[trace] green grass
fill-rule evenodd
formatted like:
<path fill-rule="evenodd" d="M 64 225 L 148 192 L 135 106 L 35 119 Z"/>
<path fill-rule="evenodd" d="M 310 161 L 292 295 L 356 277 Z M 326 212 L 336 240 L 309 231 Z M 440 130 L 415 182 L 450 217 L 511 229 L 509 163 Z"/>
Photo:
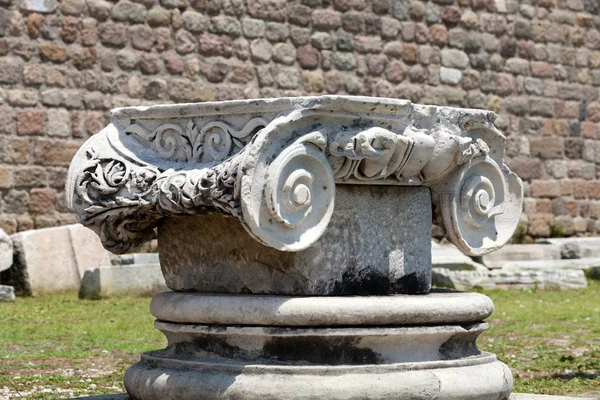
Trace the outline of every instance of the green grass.
<path fill-rule="evenodd" d="M 154 329 L 148 298 L 121 298 L 98 301 L 79 301 L 75 293 L 63 293 L 37 298 L 18 298 L 14 304 L 0 303 L 0 397 L 19 392 L 12 398 L 35 399 L 59 399 L 73 396 L 123 392 L 122 377 L 127 367 L 137 361 L 141 352 L 164 347 L 166 342 L 161 333 Z M 493 352 L 511 367 L 515 378 L 515 391 L 560 395 L 576 395 L 600 391 L 600 284 L 591 280 L 589 289 L 561 292 L 543 291 L 489 291 L 484 293 L 494 300 L 497 310 L 489 321 L 491 327 L 478 341 L 481 349 Z"/>
<path fill-rule="evenodd" d="M 83 301 L 78 299 L 76 293 L 62 293 L 38 298 L 18 298 L 14 304 L 0 303 L 0 390 L 4 386 L 14 392 L 18 391 L 21 395 L 14 398 L 39 399 L 59 399 L 82 394 L 123 393 L 122 376 L 127 367 L 136 362 L 141 352 L 164 347 L 166 343 L 164 336 L 153 327 L 153 318 L 149 311 L 150 298 L 122 298 L 99 301 Z M 65 391 L 56 394 L 56 389 Z"/>
<path fill-rule="evenodd" d="M 515 378 L 515 391 L 520 392 L 559 395 L 575 395 L 594 392 L 600 396 L 600 283 L 596 281 L 589 281 L 590 285 L 587 289 L 567 291 L 487 291 L 483 293 L 489 296 L 495 303 L 496 311 L 489 320 L 490 329 L 479 338 L 478 345 L 483 350 L 493 352 L 510 367 Z"/>

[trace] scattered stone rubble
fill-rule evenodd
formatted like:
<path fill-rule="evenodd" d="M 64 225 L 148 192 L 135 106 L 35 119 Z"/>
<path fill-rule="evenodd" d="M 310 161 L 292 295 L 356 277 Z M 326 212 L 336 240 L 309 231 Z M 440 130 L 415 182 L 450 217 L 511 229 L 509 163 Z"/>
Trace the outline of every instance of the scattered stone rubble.
<path fill-rule="evenodd" d="M 62 227 L 23 232 L 10 237 L 0 230 L 0 301 L 13 301 L 15 295 L 32 295 L 60 290 L 78 290 L 81 298 L 96 299 L 122 295 L 152 295 L 167 289 L 161 270 L 157 253 L 138 253 L 115 255 L 107 253 L 94 233 L 78 224 Z M 442 244 L 432 241 L 433 284 L 439 287 L 448 287 L 460 290 L 485 289 L 570 289 L 587 287 L 586 279 L 600 279 L 600 238 L 569 238 L 565 239 L 544 239 L 535 244 L 519 245 L 508 245 L 496 252 L 474 259 L 465 255 L 452 244 Z M 16 258 L 13 265 L 13 240 Z"/>
<path fill-rule="evenodd" d="M 443 245 L 432 243 L 432 259 L 437 261 L 433 263 L 433 285 L 461 290 L 482 289 L 526 289 L 530 288 L 545 289 L 572 289 L 587 287 L 586 277 L 590 279 L 600 279 L 600 238 L 568 238 L 566 239 L 544 239 L 535 244 L 519 244 L 507 245 L 500 250 L 482 257 L 482 264 L 474 263 L 478 268 L 473 268 L 466 259 L 461 265 L 454 254 L 459 250 L 449 244 Z"/>
<path fill-rule="evenodd" d="M 14 288 L 12 286 L 0 285 L 0 302 L 11 302 L 15 300 Z"/>
<path fill-rule="evenodd" d="M 511 244 L 493 253 L 488 254 L 482 257 L 482 263 L 491 269 L 502 268 L 503 264 L 508 261 L 545 260 L 557 260 L 561 258 L 560 249 L 556 246 L 550 246 L 542 244 Z"/>
<path fill-rule="evenodd" d="M 79 297 L 83 299 L 99 299 L 114 296 L 151 296 L 169 290 L 165 283 L 163 275 L 161 271 L 160 264 L 156 263 L 150 264 L 133 264 L 121 266 L 112 266 L 96 268 L 86 270 L 81 282 Z M 135 254 L 135 256 L 143 256 L 143 254 Z"/>
<path fill-rule="evenodd" d="M 26 231 L 11 236 L 14 247 L 14 261 L 11 267 L 0 273 L 0 283 L 13 286 L 17 295 L 36 295 L 48 292 L 79 289 L 81 278 L 88 268 L 110 265 L 111 261 L 108 253 L 102 246 L 97 236 L 90 230 L 80 225 L 70 225 L 60 227 Z"/>
<path fill-rule="evenodd" d="M 485 289 L 555 289 L 555 290 L 584 288 L 588 285 L 584 274 L 581 270 L 567 271 L 558 271 L 546 269 L 538 271 L 518 271 L 490 270 L 486 272 L 478 271 L 455 271 L 443 268 L 433 268 L 433 281 L 435 285 L 460 290 Z"/>

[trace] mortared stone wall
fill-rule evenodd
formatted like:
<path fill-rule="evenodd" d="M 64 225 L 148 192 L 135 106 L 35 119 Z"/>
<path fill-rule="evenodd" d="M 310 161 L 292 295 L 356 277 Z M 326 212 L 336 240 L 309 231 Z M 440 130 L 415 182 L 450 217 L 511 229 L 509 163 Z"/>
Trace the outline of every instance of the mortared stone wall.
<path fill-rule="evenodd" d="M 421 103 L 491 109 L 498 113 L 497 125 L 507 136 L 507 162 L 526 182 L 527 231 L 533 238 L 561 234 L 596 234 L 600 232 L 600 0 L 116 0 L 0 0 L 0 227 L 9 233 L 75 222 L 65 206 L 63 185 L 69 162 L 80 144 L 107 124 L 109 108 L 131 105 L 322 94 L 351 94 L 405 98 Z"/>

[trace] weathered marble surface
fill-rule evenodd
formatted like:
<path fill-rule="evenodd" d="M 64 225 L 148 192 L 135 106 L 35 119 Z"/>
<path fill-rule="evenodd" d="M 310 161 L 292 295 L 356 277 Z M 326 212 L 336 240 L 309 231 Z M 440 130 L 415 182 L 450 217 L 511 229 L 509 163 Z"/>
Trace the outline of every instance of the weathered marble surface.
<path fill-rule="evenodd" d="M 306 249 L 294 252 L 284 252 L 262 244 L 253 239 L 236 219 L 218 214 L 202 215 L 184 218 L 166 218 L 159 226 L 159 247 L 160 261 L 167 284 L 171 289 L 186 292 L 309 295 L 424 293 L 431 288 L 431 254 L 430 250 L 431 224 L 431 201 L 428 188 L 417 187 L 339 185 L 336 190 L 335 208 L 326 231 L 317 242 Z"/>
<path fill-rule="evenodd" d="M 150 296 L 168 290 L 159 264 L 135 264 L 121 267 L 111 266 L 88 269 L 82 278 L 79 293 L 79 298 L 86 299 L 99 299 L 114 296 Z"/>
<path fill-rule="evenodd" d="M 577 270 L 545 268 L 539 268 L 530 270 L 508 269 L 498 269 L 486 271 L 473 271 L 451 270 L 437 267 L 433 272 L 433 284 L 439 287 L 450 288 L 460 290 L 487 289 L 512 289 L 516 290 L 525 289 L 555 290 L 572 289 L 578 289 L 587 287 L 587 281 L 583 270 Z M 594 271 L 589 271 L 592 276 Z"/>
<path fill-rule="evenodd" d="M 505 246 L 501 249 L 490 254 L 483 256 L 482 260 L 486 267 L 492 269 L 501 268 L 507 263 L 525 261 L 538 261 L 542 266 L 546 260 L 559 260 L 561 257 L 561 252 L 559 246 L 548 244 L 510 244 Z"/>
<path fill-rule="evenodd" d="M 14 287 L 5 285 L 0 285 L 0 302 L 13 302 L 15 299 Z"/>
<path fill-rule="evenodd" d="M 110 265 L 110 255 L 102 246 L 97 236 L 93 232 L 78 224 L 72 225 L 21 232 L 11 236 L 14 247 L 14 262 L 11 268 L 1 272 L 0 278 L 3 283 L 13 286 L 17 295 L 36 295 L 66 290 L 78 290 L 80 286 L 80 281 L 86 269 Z"/>
<path fill-rule="evenodd" d="M 560 247 L 561 257 L 565 259 L 588 258 L 600 258 L 600 237 L 582 237 L 578 238 L 574 237 L 572 238 L 558 238 L 538 239 L 537 242 L 541 244 L 548 244 Z"/>
<path fill-rule="evenodd" d="M 158 319 L 154 325 L 168 337 L 169 344 L 167 349 L 144 353 L 140 362 L 125 372 L 125 387 L 134 398 L 158 400 L 176 396 L 180 399 L 243 399 L 266 398 L 276 400 L 341 399 L 469 399 L 494 400 L 507 398 L 512 388 L 512 377 L 508 368 L 491 354 L 479 351 L 475 340 L 488 326 L 480 320 L 492 314 L 493 306 L 487 296 L 471 293 L 449 293 L 444 291 L 425 295 L 364 296 L 350 297 L 346 296 L 322 298 L 302 297 L 214 295 L 167 293 L 157 296 L 152 305 L 152 311 Z"/>
<path fill-rule="evenodd" d="M 151 312 L 158 320 L 169 321 L 176 323 L 193 323 L 215 325 L 280 326 L 414 326 L 443 324 L 470 323 L 481 321 L 490 316 L 494 309 L 492 301 L 486 296 L 476 293 L 463 293 L 437 289 L 425 295 L 413 296 L 403 295 L 381 296 L 333 296 L 326 299 L 313 296 L 278 296 L 195 294 L 176 292 L 165 292 L 154 297 L 151 303 Z"/>
<path fill-rule="evenodd" d="M 77 213 L 81 222 L 97 231 L 107 249 L 122 253 L 152 238 L 155 226 L 165 217 L 192 215 L 210 211 L 234 216 L 257 241 L 281 251 L 299 251 L 311 246 L 324 234 L 333 214 L 336 184 L 406 186 L 425 186 L 430 188 L 436 217 L 456 246 L 470 255 L 482 255 L 499 248 L 510 238 L 519 220 L 523 195 L 521 180 L 503 164 L 505 138 L 493 125 L 495 114 L 486 111 L 415 105 L 405 100 L 344 96 L 323 96 L 129 108 L 114 110 L 111 125 L 87 141 L 74 158 L 68 177 L 67 202 Z"/>
<path fill-rule="evenodd" d="M 189 399 L 356 400 L 370 399 L 505 400 L 512 390 L 512 374 L 494 355 L 478 351 L 475 340 L 488 326 L 482 321 L 493 309 L 485 296 L 456 293 L 429 294 L 431 273 L 431 221 L 435 219 L 456 247 L 468 255 L 481 256 L 499 248 L 510 239 L 518 223 L 522 206 L 523 188 L 520 179 L 503 164 L 505 137 L 492 125 L 496 115 L 486 111 L 415 105 L 405 100 L 344 96 L 322 96 L 114 109 L 111 123 L 83 146 L 72 161 L 66 189 L 68 203 L 83 224 L 95 230 L 106 248 L 121 254 L 158 235 L 161 266 L 168 286 L 180 293 L 161 294 L 151 303 L 157 326 L 169 340 L 168 348 L 142 354 L 141 361 L 127 371 L 124 380 L 129 395 L 139 400 Z"/>

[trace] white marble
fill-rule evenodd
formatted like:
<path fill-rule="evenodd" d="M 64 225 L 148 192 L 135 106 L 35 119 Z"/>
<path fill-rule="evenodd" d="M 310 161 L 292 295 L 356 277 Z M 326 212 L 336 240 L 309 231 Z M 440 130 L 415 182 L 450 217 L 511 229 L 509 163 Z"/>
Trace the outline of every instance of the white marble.
<path fill-rule="evenodd" d="M 508 398 L 513 386 L 511 372 L 494 355 L 477 350 L 476 339 L 488 326 L 483 320 L 494 310 L 491 301 L 483 295 L 448 292 L 429 293 L 431 280 L 431 219 L 444 228 L 450 241 L 466 255 L 480 256 L 501 248 L 511 237 L 520 219 L 523 194 L 522 181 L 503 164 L 505 137 L 494 126 L 494 112 L 416 105 L 406 100 L 344 96 L 323 96 L 124 108 L 113 111 L 110 125 L 85 143 L 71 163 L 66 190 L 68 203 L 83 224 L 96 231 L 105 247 L 115 253 L 126 252 L 158 235 L 160 263 L 167 285 L 178 293 L 161 293 L 151 302 L 156 326 L 169 339 L 167 349 L 148 352 L 125 373 L 124 384 L 131 397 L 139 400 L 170 399 L 372 400 L 377 399 L 497 400 Z"/>
<path fill-rule="evenodd" d="M 490 316 L 494 309 L 492 301 L 486 296 L 476 293 L 466 293 L 450 292 L 441 290 L 418 296 L 406 295 L 380 296 L 332 296 L 325 299 L 321 297 L 234 295 L 194 294 L 175 292 L 165 292 L 154 297 L 151 303 L 151 312 L 157 319 L 180 323 L 189 323 L 227 325 L 307 326 L 348 326 L 433 325 L 437 324 L 480 321 Z"/>
<path fill-rule="evenodd" d="M 454 244 L 468 255 L 482 255 L 499 248 L 510 239 L 520 217 L 523 192 L 521 180 L 507 169 L 502 160 L 506 139 L 493 125 L 495 114 L 486 111 L 415 105 L 405 100 L 344 96 L 323 96 L 129 108 L 113 110 L 112 121 L 103 131 L 89 139 L 75 156 L 68 175 L 67 200 L 83 224 L 95 230 L 107 248 L 120 254 L 154 237 L 153 229 L 161 218 L 194 214 L 207 209 L 234 216 L 257 241 L 281 251 L 300 251 L 315 243 L 325 231 L 333 214 L 336 184 L 425 186 L 431 189 L 436 216 Z"/>
<path fill-rule="evenodd" d="M 492 354 L 480 352 L 476 345 L 477 338 L 488 326 L 480 320 L 491 314 L 493 307 L 488 297 L 473 293 L 440 292 L 427 295 L 332 297 L 321 298 L 163 293 L 154 299 L 151 308 L 157 319 L 154 326 L 163 332 L 169 341 L 168 348 L 142 354 L 141 361 L 126 371 L 125 386 L 132 397 L 147 400 L 170 399 L 247 399 L 266 398 L 275 400 L 342 399 L 465 399 L 494 400 L 507 398 L 512 388 L 512 376 L 507 367 Z"/>

